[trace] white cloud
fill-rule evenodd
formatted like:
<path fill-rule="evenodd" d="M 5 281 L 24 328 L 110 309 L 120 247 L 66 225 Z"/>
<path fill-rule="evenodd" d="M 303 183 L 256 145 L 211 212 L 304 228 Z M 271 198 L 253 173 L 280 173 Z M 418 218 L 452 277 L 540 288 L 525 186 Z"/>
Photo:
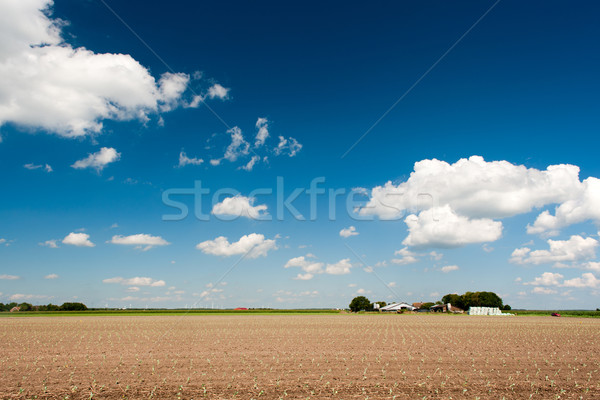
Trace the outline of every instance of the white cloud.
<path fill-rule="evenodd" d="M 201 159 L 197 158 L 189 158 L 185 152 L 181 151 L 179 155 L 179 160 L 178 167 L 183 167 L 187 165 L 199 165 L 205 162 Z"/>
<path fill-rule="evenodd" d="M 225 153 L 224 158 L 232 162 L 236 161 L 240 156 L 245 156 L 249 154 L 249 150 L 250 146 L 248 142 L 244 138 L 242 132 L 240 128 L 236 126 L 228 130 L 227 133 L 229 133 L 231 137 L 231 142 L 227 148 Z"/>
<path fill-rule="evenodd" d="M 81 160 L 76 161 L 71 167 L 76 169 L 93 168 L 100 172 L 110 163 L 118 161 L 122 155 L 113 148 L 102 147 L 98 152 L 89 154 L 88 157 Z"/>
<path fill-rule="evenodd" d="M 450 273 L 448 272 L 459 270 L 459 267 L 456 265 L 449 265 L 441 268 L 441 271 L 444 273 Z"/>
<path fill-rule="evenodd" d="M 357 284 L 353 283 L 352 283 L 347 286 L 351 288 L 357 287 Z"/>
<path fill-rule="evenodd" d="M 549 211 L 544 211 L 538 216 L 533 225 L 527 227 L 527 232 L 533 234 L 548 232 L 553 233 L 560 229 L 570 225 L 592 219 L 595 223 L 600 224 L 600 208 L 596 205 L 600 204 L 600 180 L 594 177 L 590 177 L 582 182 L 579 188 L 571 193 L 571 198 L 559 205 L 555 210 L 555 215 L 551 215 Z"/>
<path fill-rule="evenodd" d="M 325 273 L 333 275 L 340 275 L 349 274 L 352 267 L 352 264 L 350 263 L 350 259 L 346 258 L 348 259 L 343 259 L 333 264 L 327 264 L 326 268 L 325 269 Z"/>
<path fill-rule="evenodd" d="M 431 259 L 437 261 L 441 260 L 443 258 L 443 254 L 442 253 L 438 253 L 435 251 L 431 251 L 429 254 Z"/>
<path fill-rule="evenodd" d="M 503 161 L 486 162 L 482 157 L 473 156 L 468 159 L 461 159 L 453 164 L 434 159 L 417 162 L 408 180 L 397 185 L 389 181 L 383 186 L 377 186 L 371 190 L 371 197 L 367 205 L 359 210 L 360 215 L 376 215 L 383 219 L 400 219 L 407 210 L 417 211 L 448 205 L 456 214 L 470 218 L 503 218 L 528 212 L 537 207 L 564 201 L 570 198 L 572 192 L 579 190 L 581 183 L 578 176 L 579 167 L 571 165 L 553 165 L 543 171 Z"/>
<path fill-rule="evenodd" d="M 212 159 L 209 161 L 212 166 L 216 166 L 220 165 L 221 161 L 221 159 Z"/>
<path fill-rule="evenodd" d="M 527 247 L 515 249 L 511 255 L 510 262 L 518 264 L 532 264 L 537 265 L 547 263 L 551 263 L 572 262 L 587 259 L 594 258 L 596 249 L 598 246 L 599 242 L 591 237 L 585 238 L 578 235 L 573 235 L 567 240 L 546 240 L 549 246 L 549 250 L 538 250 L 532 251 Z"/>
<path fill-rule="evenodd" d="M 485 218 L 481 219 L 471 219 L 457 214 L 447 205 L 423 211 L 418 215 L 409 215 L 405 220 L 409 230 L 409 234 L 402 243 L 407 246 L 428 247 L 441 247 L 446 248 L 457 247 L 472 243 L 492 242 L 500 238 L 502 233 L 502 223 Z"/>
<path fill-rule="evenodd" d="M 0 125 L 11 122 L 19 126 L 30 128 L 39 128 L 67 137 L 77 137 L 102 132 L 102 120 L 148 120 L 148 114 L 171 110 L 177 105 L 189 79 L 189 75 L 165 73 L 157 83 L 147 69 L 127 54 L 97 54 L 82 47 L 74 48 L 61 38 L 62 22 L 51 19 L 45 11 L 52 6 L 52 0 L 32 0 L 28 1 L 0 1 L 0 23 L 3 39 L 0 45 L 0 74 L 3 78 L 0 83 Z"/>
<path fill-rule="evenodd" d="M 310 273 L 300 274 L 300 273 L 293 279 L 298 280 L 309 280 L 313 278 L 314 276 L 315 275 Z"/>
<path fill-rule="evenodd" d="M 359 232 L 357 232 L 355 227 L 354 226 L 350 226 L 350 227 L 342 229 L 339 233 L 340 236 L 346 238 L 353 236 L 359 235 Z"/>
<path fill-rule="evenodd" d="M 115 277 L 113 278 L 109 278 L 102 281 L 104 283 L 110 283 L 119 284 L 127 286 L 141 286 L 158 287 L 162 287 L 166 284 L 164 280 L 157 280 L 147 277 L 135 277 L 127 279 L 120 277 Z"/>
<path fill-rule="evenodd" d="M 307 260 L 305 256 L 301 256 L 290 259 L 284 266 L 284 268 L 298 267 L 302 269 L 306 274 L 301 278 L 299 274 L 297 278 L 307 280 L 312 278 L 316 274 L 320 274 L 324 272 L 323 269 L 324 263 Z"/>
<path fill-rule="evenodd" d="M 286 154 L 287 153 L 289 157 L 293 157 L 301 150 L 303 146 L 296 139 L 291 137 L 287 139 L 282 136 L 279 136 L 279 142 L 278 146 L 274 150 L 276 155 Z"/>
<path fill-rule="evenodd" d="M 524 285 L 545 286 L 560 286 L 560 279 L 565 278 L 561 273 L 544 272 L 540 277 L 536 277 L 533 281 L 524 283 Z"/>
<path fill-rule="evenodd" d="M 235 196 L 226 198 L 221 202 L 214 205 L 212 209 L 212 214 L 226 216 L 237 216 L 257 219 L 269 214 L 267 212 L 267 207 L 265 204 L 254 206 L 255 198 L 237 195 Z"/>
<path fill-rule="evenodd" d="M 397 286 L 396 282 L 390 282 L 389 281 L 388 286 L 392 288 Z"/>
<path fill-rule="evenodd" d="M 49 296 L 45 295 L 23 294 L 18 293 L 10 296 L 9 297 L 10 300 L 15 301 L 25 300 L 42 299 L 46 299 L 50 298 Z"/>
<path fill-rule="evenodd" d="M 256 155 L 255 155 L 248 161 L 249 162 L 245 165 L 238 168 L 248 171 L 251 171 L 256 163 L 259 161 L 260 161 L 260 156 Z"/>
<path fill-rule="evenodd" d="M 277 250 L 276 241 L 271 239 L 265 239 L 264 235 L 255 233 L 242 236 L 237 242 L 229 243 L 226 237 L 222 236 L 218 237 L 215 239 L 202 242 L 196 245 L 196 248 L 207 254 L 209 254 L 228 257 L 234 255 L 246 255 L 247 258 L 256 258 L 261 256 L 266 257 L 269 250 Z"/>
<path fill-rule="evenodd" d="M 59 275 L 55 274 L 49 274 L 44 277 L 44 279 L 52 280 L 54 279 L 58 279 L 59 277 Z"/>
<path fill-rule="evenodd" d="M 29 170 L 34 170 L 43 168 L 47 173 L 53 172 L 53 171 L 52 167 L 48 164 L 42 165 L 38 165 L 31 163 L 27 163 L 29 164 L 25 164 L 24 167 L 25 168 Z"/>
<path fill-rule="evenodd" d="M 134 286 L 127 288 L 126 291 L 129 292 L 139 292 L 140 290 L 140 288 L 136 286 Z"/>
<path fill-rule="evenodd" d="M 596 288 L 600 286 L 600 279 L 596 278 L 593 273 L 583 273 L 581 277 L 575 278 L 568 280 L 564 280 L 563 286 L 567 287 L 588 288 Z"/>
<path fill-rule="evenodd" d="M 163 246 L 171 244 L 160 236 L 154 236 L 147 234 L 133 234 L 135 235 L 126 236 L 116 235 L 112 237 L 110 243 L 114 244 L 125 245 L 132 245 L 137 246 L 145 251 L 150 249 L 155 246 Z"/>
<path fill-rule="evenodd" d="M 62 241 L 62 243 L 65 244 L 81 247 L 93 247 L 96 245 L 89 240 L 90 235 L 83 233 L 78 233 L 70 232 Z"/>
<path fill-rule="evenodd" d="M 11 275 L 4 274 L 0 275 L 0 280 L 16 280 L 20 279 L 20 277 L 15 275 Z"/>
<path fill-rule="evenodd" d="M 57 240 L 53 239 L 55 240 L 48 240 L 44 242 L 39 243 L 40 246 L 45 246 L 51 248 L 59 248 L 59 246 L 57 244 Z"/>
<path fill-rule="evenodd" d="M 543 287 L 535 287 L 531 292 L 535 294 L 556 294 L 557 292 L 558 291 L 549 288 Z"/>
<path fill-rule="evenodd" d="M 403 248 L 397 251 L 393 254 L 401 256 L 401 258 L 395 258 L 390 261 L 393 263 L 399 265 L 405 265 L 414 263 L 418 262 L 417 254 L 411 251 L 406 247 Z"/>
<path fill-rule="evenodd" d="M 217 98 L 223 100 L 227 99 L 228 98 L 228 94 L 230 90 L 229 88 L 226 88 L 221 85 L 217 83 L 211 86 L 208 91 L 208 97 L 212 99 Z"/>
<path fill-rule="evenodd" d="M 494 248 L 490 246 L 486 243 L 482 245 L 482 249 L 487 253 L 491 253 L 494 249 Z"/>
<path fill-rule="evenodd" d="M 306 280 L 312 279 L 317 274 L 321 274 L 340 275 L 349 274 L 352 267 L 349 259 L 343 259 L 333 264 L 325 264 L 325 263 L 307 260 L 305 256 L 301 256 L 290 259 L 284 266 L 284 268 L 288 268 L 297 267 L 302 269 L 305 274 L 298 274 L 295 279 Z"/>
<path fill-rule="evenodd" d="M 258 118 L 257 122 L 256 123 L 257 134 L 256 135 L 254 147 L 257 148 L 262 146 L 265 142 L 265 141 L 269 136 L 268 126 L 269 122 L 266 118 Z"/>

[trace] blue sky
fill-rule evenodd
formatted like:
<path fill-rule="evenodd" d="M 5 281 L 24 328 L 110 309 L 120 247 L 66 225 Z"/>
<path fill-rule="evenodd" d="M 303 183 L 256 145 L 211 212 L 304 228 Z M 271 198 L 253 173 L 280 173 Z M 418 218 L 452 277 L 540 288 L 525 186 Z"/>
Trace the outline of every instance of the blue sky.
<path fill-rule="evenodd" d="M 93 307 L 346 307 L 354 295 L 363 294 L 372 300 L 433 301 L 448 293 L 484 290 L 499 293 L 507 304 L 522 308 L 597 308 L 600 300 L 600 261 L 597 257 L 600 191 L 600 168 L 597 161 L 600 58 L 595 50 L 600 34 L 596 20 L 600 7 L 594 3 L 500 1 L 416 4 L 407 2 L 304 4 L 224 2 L 152 2 L 14 0 L 3 3 L 0 56 L 0 160 L 3 194 L 0 198 L 0 302 L 60 303 L 77 299 Z M 303 221 L 285 205 L 285 200 L 303 216 Z M 185 218 L 176 217 L 180 208 L 188 209 Z"/>

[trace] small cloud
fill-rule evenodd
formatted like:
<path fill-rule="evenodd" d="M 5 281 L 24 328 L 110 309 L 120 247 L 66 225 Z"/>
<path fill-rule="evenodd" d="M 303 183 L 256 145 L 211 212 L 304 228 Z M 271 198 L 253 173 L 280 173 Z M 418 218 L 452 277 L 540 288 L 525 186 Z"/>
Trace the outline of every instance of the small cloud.
<path fill-rule="evenodd" d="M 247 197 L 239 195 L 226 198 L 221 202 L 214 205 L 211 212 L 214 215 L 232 217 L 245 217 L 255 219 L 268 215 L 267 210 L 267 206 L 263 204 L 254 206 L 255 201 L 255 197 Z"/>
<path fill-rule="evenodd" d="M 53 172 L 53 171 L 52 167 L 48 164 L 42 165 L 38 165 L 31 163 L 27 163 L 29 164 L 25 164 L 24 167 L 25 168 L 29 170 L 44 169 L 47 173 Z"/>
<path fill-rule="evenodd" d="M 90 153 L 87 158 L 80 160 L 76 161 L 71 167 L 75 169 L 79 169 L 92 168 L 99 172 L 100 172 L 110 163 L 118 161 L 121 157 L 121 153 L 119 153 L 113 148 L 102 147 L 98 152 L 94 153 Z"/>
<path fill-rule="evenodd" d="M 40 246 L 43 246 L 51 248 L 56 248 L 60 247 L 57 244 L 57 240 L 53 239 L 54 240 L 48 240 L 44 242 L 39 243 Z"/>
<path fill-rule="evenodd" d="M 52 280 L 54 279 L 58 279 L 59 277 L 59 275 L 55 274 L 49 274 L 44 277 L 44 279 Z"/>
<path fill-rule="evenodd" d="M 16 280 L 20 279 L 20 277 L 15 275 L 11 275 L 4 274 L 0 275 L 0 280 Z"/>
<path fill-rule="evenodd" d="M 257 155 L 253 155 L 246 165 L 239 167 L 239 169 L 242 169 L 248 171 L 252 171 L 253 168 L 255 164 L 259 161 L 260 161 L 261 157 Z"/>
<path fill-rule="evenodd" d="M 537 294 L 556 294 L 557 292 L 558 291 L 549 288 L 541 287 L 538 286 L 538 287 L 533 288 L 532 293 Z"/>
<path fill-rule="evenodd" d="M 441 260 L 443 258 L 443 254 L 442 253 L 438 253 L 435 251 L 431 251 L 429 254 L 431 259 L 437 261 Z"/>
<path fill-rule="evenodd" d="M 444 273 L 450 273 L 448 272 L 459 270 L 459 267 L 456 265 L 449 265 L 441 268 L 441 271 Z"/>
<path fill-rule="evenodd" d="M 355 227 L 354 226 L 350 226 L 350 227 L 342 229 L 339 233 L 340 236 L 346 238 L 353 236 L 359 235 L 359 232 L 357 232 Z"/>
<path fill-rule="evenodd" d="M 126 236 L 116 235 L 112 237 L 110 243 L 114 244 L 123 245 L 132 245 L 136 246 L 144 251 L 148 250 L 155 246 L 163 246 L 171 244 L 159 236 L 152 236 L 148 234 L 133 234 L 135 235 Z"/>
<path fill-rule="evenodd" d="M 120 277 L 115 277 L 113 278 L 109 278 L 102 281 L 104 283 L 111 283 L 124 285 L 129 286 L 141 286 L 158 287 L 162 287 L 166 284 L 164 280 L 157 280 L 147 277 L 136 277 L 127 279 Z"/>
<path fill-rule="evenodd" d="M 110 227 L 110 229 L 115 229 L 119 227 L 120 226 L 116 223 L 113 223 Z"/>
<path fill-rule="evenodd" d="M 287 139 L 282 136 L 279 136 L 279 142 L 278 146 L 274 150 L 276 155 L 286 154 L 287 153 L 289 157 L 293 157 L 301 150 L 303 146 L 296 139 L 291 137 Z"/>
<path fill-rule="evenodd" d="M 352 283 L 347 286 L 351 288 L 357 287 L 357 284 L 356 283 Z"/>
<path fill-rule="evenodd" d="M 257 258 L 261 256 L 266 257 L 268 252 L 272 250 L 277 250 L 276 240 L 266 239 L 264 235 L 255 233 L 250 234 L 242 236 L 237 242 L 230 243 L 226 237 L 222 236 L 218 237 L 213 240 L 207 240 L 196 245 L 196 248 L 206 254 L 229 257 L 235 255 L 243 255 L 248 258 Z"/>
<path fill-rule="evenodd" d="M 177 167 L 181 168 L 187 165 L 200 165 L 204 162 L 203 159 L 195 158 L 189 158 L 185 152 L 181 151 L 179 155 L 179 161 Z"/>
<path fill-rule="evenodd" d="M 265 118 L 258 118 L 257 122 L 256 123 L 257 134 L 256 135 L 254 147 L 257 148 L 262 146 L 265 142 L 265 141 L 269 136 L 268 125 L 269 121 Z"/>
<path fill-rule="evenodd" d="M 389 287 L 393 287 L 392 288 L 397 286 L 396 282 L 389 282 L 388 285 Z"/>
<path fill-rule="evenodd" d="M 65 244 L 81 247 L 93 247 L 96 245 L 89 240 L 90 235 L 83 233 L 78 233 L 70 232 L 62 241 L 62 243 Z"/>
<path fill-rule="evenodd" d="M 489 244 L 485 243 L 487 244 L 483 244 L 482 247 L 483 250 L 488 253 L 492 252 L 494 249 L 493 247 L 489 246 Z"/>
<path fill-rule="evenodd" d="M 221 85 L 217 83 L 215 84 L 209 88 L 208 93 L 208 97 L 211 99 L 217 98 L 223 100 L 227 99 L 228 98 L 228 94 L 230 90 L 229 88 L 226 88 Z"/>
<path fill-rule="evenodd" d="M 51 298 L 50 296 L 42 295 L 27 294 L 23 294 L 17 293 L 19 294 L 14 294 L 9 297 L 10 300 L 16 301 L 25 300 L 42 299 L 46 299 Z"/>

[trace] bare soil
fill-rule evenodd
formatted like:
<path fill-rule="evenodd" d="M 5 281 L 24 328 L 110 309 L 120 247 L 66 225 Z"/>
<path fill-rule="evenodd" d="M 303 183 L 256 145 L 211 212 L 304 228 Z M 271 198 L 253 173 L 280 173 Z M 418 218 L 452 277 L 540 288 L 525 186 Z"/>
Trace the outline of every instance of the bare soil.
<path fill-rule="evenodd" d="M 426 315 L 231 315 L 134 317 L 48 317 L 0 319 L 0 398 L 8 399 L 308 399 L 600 399 L 600 319 L 536 317 L 493 317 Z"/>

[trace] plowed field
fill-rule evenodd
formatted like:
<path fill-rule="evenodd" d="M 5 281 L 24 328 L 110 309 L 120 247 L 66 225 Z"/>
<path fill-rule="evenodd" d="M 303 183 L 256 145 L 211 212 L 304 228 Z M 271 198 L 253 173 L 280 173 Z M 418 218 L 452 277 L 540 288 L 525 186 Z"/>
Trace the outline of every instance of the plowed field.
<path fill-rule="evenodd" d="M 341 315 L 229 315 L 134 317 L 48 317 L 0 319 L 0 398 L 36 399 L 297 399 L 451 399 L 600 399 L 600 319 L 536 317 L 491 317 L 428 315 Z"/>

